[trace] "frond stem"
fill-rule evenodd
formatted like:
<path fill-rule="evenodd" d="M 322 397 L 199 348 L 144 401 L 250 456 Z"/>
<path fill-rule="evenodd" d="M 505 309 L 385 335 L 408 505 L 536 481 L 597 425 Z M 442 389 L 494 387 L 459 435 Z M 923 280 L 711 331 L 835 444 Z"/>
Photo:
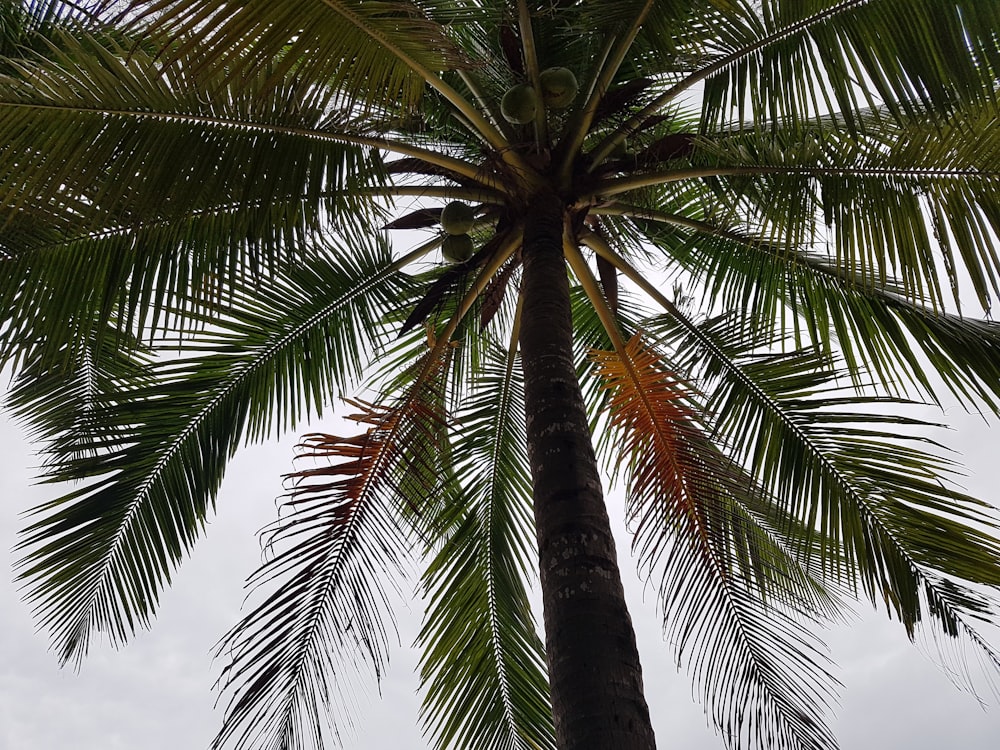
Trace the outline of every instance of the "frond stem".
<path fill-rule="evenodd" d="M 9 102 L 0 102 L 0 108 L 59 111 L 78 114 L 92 114 L 102 118 L 111 117 L 143 119 L 206 125 L 256 132 L 296 136 L 312 140 L 370 147 L 412 157 L 457 173 L 490 188 L 505 191 L 503 182 L 483 173 L 481 167 L 432 150 L 422 148 L 389 138 L 379 138 L 349 133 L 256 122 L 238 121 L 227 118 L 178 112 L 160 112 L 122 109 L 91 108 L 50 104 Z"/>
<path fill-rule="evenodd" d="M 509 127 L 497 110 L 496 103 L 488 99 L 475 79 L 467 70 L 458 70 L 457 73 L 462 81 L 469 90 L 473 97 L 484 112 L 488 114 L 493 123 L 508 142 L 512 137 L 509 131 Z"/>
<path fill-rule="evenodd" d="M 482 137 L 496 149 L 504 149 L 507 144 L 506 139 L 460 94 L 435 73 L 414 59 L 385 37 L 374 30 L 341 2 L 333 0 L 324 0 L 326 5 L 394 56 L 421 77 L 429 85 L 440 93 L 461 113 L 465 116 L 474 127 L 473 132 Z"/>
<path fill-rule="evenodd" d="M 509 232 L 505 240 L 498 248 L 481 272 L 442 332 L 437 335 L 437 340 L 434 346 L 435 353 L 439 354 L 450 340 L 461 321 L 472 307 L 476 300 L 488 285 L 491 279 L 515 252 L 522 242 L 523 236 L 523 227 L 519 226 Z"/>
<path fill-rule="evenodd" d="M 626 362 L 625 343 L 616 321 L 615 316 L 607 302 L 598 284 L 579 249 L 569 236 L 564 234 L 563 250 L 569 264 L 592 304 L 616 351 Z"/>
<path fill-rule="evenodd" d="M 384 188 L 364 188 L 344 193 L 330 194 L 325 192 L 320 196 L 351 195 L 359 195 L 390 198 L 399 197 L 437 198 L 455 200 L 461 200 L 490 203 L 502 203 L 505 197 L 502 193 L 484 188 L 470 188 L 457 186 L 423 185 L 401 185 Z"/>
<path fill-rule="evenodd" d="M 565 181 L 569 179 L 573 162 L 580 149 L 591 126 L 600 103 L 615 77 L 639 31 L 653 5 L 653 0 L 648 0 L 636 15 L 631 25 L 624 34 L 610 39 L 605 58 L 588 94 L 587 102 L 569 134 L 563 159 L 559 172 L 561 180 Z M 588 171 L 610 154 L 617 140 L 624 140 L 626 132 L 622 131 L 620 138 L 598 150 Z"/>
<path fill-rule="evenodd" d="M 518 24 L 525 64 L 530 84 L 536 93 L 539 105 L 537 109 L 534 124 L 536 143 L 536 149 L 541 150 L 547 143 L 547 129 L 545 108 L 542 96 L 540 81 L 540 71 L 536 46 L 532 26 L 531 13 L 526 0 L 518 0 Z"/>
<path fill-rule="evenodd" d="M 498 622 L 497 587 L 495 570 L 496 564 L 492 549 L 487 556 L 486 573 L 489 612 L 490 636 L 497 665 L 504 719 L 512 732 L 517 733 L 517 724 L 514 714 L 515 699 L 512 695 L 509 680 L 509 673 L 503 647 L 503 626 Z M 501 469 L 502 433 L 506 426 L 504 421 L 496 419 L 491 458 L 490 486 L 488 495 L 491 499 L 487 521 L 486 539 L 493 540 L 497 524 L 496 507 L 497 488 L 501 483 Z M 522 308 L 523 295 L 519 294 L 514 315 L 513 333 L 506 351 L 504 363 L 504 376 L 498 412 L 507 415 L 512 399 L 511 392 L 514 382 L 519 324 Z"/>
<path fill-rule="evenodd" d="M 807 167 L 770 165 L 763 166 L 699 167 L 670 170 L 661 172 L 652 172 L 605 180 L 599 184 L 592 194 L 583 199 L 597 199 L 645 187 L 651 187 L 685 180 L 717 177 L 776 175 L 819 177 L 830 176 L 857 177 L 891 177 L 949 179 L 965 179 L 976 177 L 989 180 L 1000 178 L 1000 172 L 986 171 L 971 169 L 897 168 L 881 168 Z"/>

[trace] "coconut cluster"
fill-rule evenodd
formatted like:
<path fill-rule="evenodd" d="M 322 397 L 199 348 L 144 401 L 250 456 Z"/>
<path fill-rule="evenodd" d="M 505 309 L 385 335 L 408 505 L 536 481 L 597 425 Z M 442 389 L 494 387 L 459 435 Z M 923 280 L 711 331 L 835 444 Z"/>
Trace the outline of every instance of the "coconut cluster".
<path fill-rule="evenodd" d="M 548 110 L 560 110 L 568 108 L 578 92 L 578 84 L 575 76 L 568 68 L 552 67 L 541 71 L 539 78 L 540 93 L 530 84 L 518 84 L 510 88 L 503 96 L 500 105 L 502 116 L 512 124 L 523 125 L 533 122 L 537 117 L 540 103 Z M 461 201 L 451 201 L 442 208 L 440 216 L 440 225 L 445 234 L 441 247 L 443 261 L 455 264 L 469 260 L 475 252 L 475 244 L 469 233 L 475 224 L 475 208 Z"/>
<path fill-rule="evenodd" d="M 551 67 L 540 72 L 539 81 L 542 97 L 530 84 L 518 84 L 509 89 L 501 99 L 501 114 L 509 123 L 522 125 L 530 123 L 536 118 L 540 100 L 547 109 L 565 109 L 571 104 L 578 91 L 578 83 L 574 74 L 569 69 L 562 67 Z"/>
<path fill-rule="evenodd" d="M 474 251 L 474 243 L 469 234 L 475 223 L 475 213 L 473 207 L 461 201 L 452 201 L 445 205 L 441 212 L 440 223 L 446 235 L 442 243 L 442 256 L 448 263 L 460 263 L 469 259 Z"/>

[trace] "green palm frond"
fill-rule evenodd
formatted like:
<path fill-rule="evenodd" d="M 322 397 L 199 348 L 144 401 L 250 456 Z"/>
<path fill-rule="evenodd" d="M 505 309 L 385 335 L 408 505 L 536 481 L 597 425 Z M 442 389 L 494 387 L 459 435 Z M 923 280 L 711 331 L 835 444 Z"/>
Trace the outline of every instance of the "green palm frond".
<path fill-rule="evenodd" d="M 269 90 L 260 79 L 246 79 L 230 86 L 207 73 L 199 77 L 187 61 L 164 67 L 157 59 L 157 50 L 145 52 L 120 45 L 109 47 L 86 35 L 63 36 L 63 49 L 51 52 L 51 59 L 13 61 L 18 74 L 3 78 L 2 127 L 22 169 L 3 177 L 4 206 L 15 208 L 31 203 L 58 206 L 61 196 L 81 196 L 92 202 L 91 210 L 117 217 L 166 213 L 225 202 L 225 198 L 259 199 L 270 194 L 318 196 L 324 191 L 359 185 L 355 175 L 366 163 L 355 150 L 338 143 L 335 120 L 306 100 L 307 90 L 297 80 Z M 275 164 L 275 149 L 289 160 L 283 170 Z M 361 210 L 363 204 L 356 200 L 343 206 Z"/>
<path fill-rule="evenodd" d="M 920 622 L 971 645 L 989 669 L 1000 667 L 1000 654 L 975 630 L 974 623 L 996 606 L 992 596 L 963 582 L 996 588 L 1000 582 L 1000 544 L 987 530 L 994 524 L 989 506 L 949 487 L 944 480 L 954 472 L 954 463 L 916 447 L 922 438 L 898 431 L 926 428 L 928 423 L 897 414 L 877 416 L 878 405 L 900 402 L 882 398 L 829 396 L 834 375 L 825 358 L 807 350 L 784 355 L 754 351 L 754 338 L 748 338 L 739 318 L 728 316 L 702 329 L 621 259 L 603 247 L 601 251 L 669 313 L 657 326 L 665 326 L 676 350 L 688 353 L 681 370 L 711 385 L 713 433 L 736 459 L 749 465 L 755 482 L 761 483 L 786 521 L 780 527 L 799 563 L 835 588 L 862 588 L 873 601 L 883 601 L 890 613 L 899 617 L 912 638 Z M 950 653 L 957 675 L 969 673 L 960 656 Z"/>
<path fill-rule="evenodd" d="M 990 507 L 949 487 L 945 480 L 954 472 L 954 463 L 918 447 L 928 439 L 909 435 L 930 425 L 913 417 L 872 413 L 887 400 L 830 395 L 829 371 L 811 354 L 801 352 L 788 355 L 761 354 L 742 361 L 744 383 L 727 382 L 717 394 L 720 420 L 717 430 L 770 489 L 773 498 L 766 514 L 777 508 L 795 522 L 780 524 L 797 557 L 820 580 L 837 589 L 858 588 L 900 620 L 911 639 L 926 633 L 933 641 L 949 675 L 972 692 L 980 691 L 984 677 L 987 689 L 997 690 L 994 674 L 1000 666 L 1000 652 L 976 629 L 997 606 L 1000 580 L 1000 546 L 988 531 L 994 514 Z M 746 398 L 757 389 L 757 406 L 741 413 L 732 400 Z M 985 671 L 978 673 L 968 667 L 970 650 Z M 729 370 L 719 358 L 708 369 Z M 762 429 L 759 433 L 744 432 L 754 424 Z M 769 376 L 757 378 L 765 367 Z M 753 433 L 752 441 L 739 438 Z"/>
<path fill-rule="evenodd" d="M 0 5 L 0 59 L 23 57 L 47 51 L 52 40 L 58 36 L 60 30 L 72 25 L 78 16 L 90 19 L 87 9 L 68 5 L 60 0 L 33 0 L 29 2 L 6 2 Z M 0 74 L 9 73 L 5 62 L 0 62 Z"/>
<path fill-rule="evenodd" d="M 41 443 L 41 455 L 54 457 L 57 462 L 86 455 L 94 455 L 110 437 L 103 434 L 102 415 L 118 397 L 121 390 L 148 384 L 150 373 L 148 368 L 153 358 L 148 348 L 131 339 L 124 341 L 118 326 L 112 323 L 108 331 L 75 336 L 64 352 L 46 355 L 38 351 L 22 351 L 13 369 L 16 374 L 4 402 L 23 422 L 31 427 L 36 440 Z"/>
<path fill-rule="evenodd" d="M 907 437 L 907 431 L 927 427 L 927 423 L 903 415 L 875 415 L 869 410 L 887 400 L 839 396 L 831 382 L 834 375 L 813 353 L 764 354 L 734 347 L 735 328 L 730 321 L 721 321 L 711 334 L 692 325 L 675 314 L 690 341 L 706 355 L 704 377 L 713 382 L 711 408 L 715 433 L 773 495 L 776 502 L 804 524 L 807 546 L 833 550 L 824 573 L 832 579 L 862 588 L 874 602 L 882 601 L 912 634 L 920 621 L 936 624 L 930 614 L 941 614 L 921 601 L 925 589 L 931 599 L 944 598 L 944 591 L 935 589 L 934 582 L 940 573 L 951 579 L 947 633 L 972 630 L 968 618 L 981 609 L 982 596 L 959 580 L 992 587 L 1000 586 L 1000 543 L 983 529 L 992 523 L 990 507 L 946 485 L 953 463 L 919 447 L 920 436 Z M 987 647 L 986 659 L 997 663 L 997 654 Z"/>
<path fill-rule="evenodd" d="M 11 256 L 2 261 L 6 270 L 0 285 L 0 297 L 4 302 L 7 330 L 20 342 L 33 342 L 49 359 L 58 360 L 74 337 L 99 334 L 102 323 L 117 320 L 115 336 L 128 336 L 131 330 L 153 330 L 195 325 L 198 317 L 221 300 L 231 300 L 237 285 L 263 283 L 261 278 L 277 272 L 276 256 L 295 256 L 316 243 L 310 235 L 315 229 L 302 224 L 302 198 L 297 196 L 289 200 L 275 199 L 265 204 L 236 204 L 212 206 L 188 215 L 133 222 L 96 231 L 31 232 L 15 237 L 16 226 L 0 231 L 0 242 L 5 240 Z M 4 359 L 15 356 L 15 349 L 0 352 Z M 251 270 L 264 262 L 271 269 Z"/>
<path fill-rule="evenodd" d="M 629 210 L 646 230 L 645 235 L 691 274 L 692 281 L 703 284 L 709 309 L 742 309 L 750 331 L 775 333 L 789 327 L 800 345 L 809 344 L 824 352 L 839 351 L 854 383 L 869 384 L 873 381 L 888 393 L 897 393 L 900 387 L 913 386 L 940 402 L 942 386 L 969 408 L 1000 409 L 1000 326 L 994 322 L 963 317 L 906 300 L 902 284 L 886 278 L 877 287 L 864 282 L 860 269 L 852 270 L 827 256 L 803 250 L 789 249 L 708 222 L 634 208 Z"/>
<path fill-rule="evenodd" d="M 278 5 L 261 0 L 242 2 L 198 0 L 162 0 L 146 3 L 154 28 L 178 39 L 176 55 L 197 54 L 197 68 L 227 69 L 233 81 L 265 74 L 274 82 L 290 76 L 317 85 L 333 96 L 329 103 L 348 108 L 355 103 L 394 107 L 403 110 L 417 103 L 424 88 L 425 77 L 434 72 L 469 66 L 469 61 L 447 36 L 444 27 L 428 18 L 418 4 L 402 1 L 372 3 L 359 0 L 295 0 Z M 251 58 L 238 53 L 251 44 L 257 53 Z M 211 23 L 211 34 L 204 33 L 205 23 Z M 144 17 L 139 24 L 151 23 Z"/>
<path fill-rule="evenodd" d="M 692 671 L 703 701 L 731 746 L 744 740 L 775 747 L 835 747 L 834 741 L 822 718 L 822 708 L 831 702 L 832 679 L 818 641 L 804 625 L 831 610 L 826 591 L 802 569 L 774 532 L 759 523 L 740 501 L 755 502 L 759 488 L 709 442 L 696 425 L 687 387 L 666 369 L 662 359 L 636 336 L 619 352 L 594 352 L 605 388 L 611 393 L 608 409 L 621 456 L 627 457 L 627 508 L 641 565 L 660 578 L 658 586 L 667 630 L 678 656 Z"/>
<path fill-rule="evenodd" d="M 704 80 L 704 124 L 724 123 L 734 109 L 740 120 L 809 121 L 836 110 L 846 126 L 856 127 L 856 115 L 875 102 L 887 103 L 896 115 L 912 114 L 917 106 L 926 106 L 945 114 L 958 102 L 987 101 L 1000 61 L 993 33 L 1000 21 L 1000 11 L 991 3 L 971 3 L 960 0 L 885 0 L 875 3 L 859 0 L 767 0 L 760 6 L 746 2 L 733 3 L 733 11 L 723 14 L 711 35 L 718 48 L 714 60 L 695 71 L 686 83 Z"/>
<path fill-rule="evenodd" d="M 330 462 L 291 473 L 286 514 L 266 532 L 266 549 L 272 555 L 249 581 L 257 590 L 266 587 L 272 590 L 227 634 L 218 650 L 231 658 L 221 679 L 230 696 L 225 724 L 215 741 L 216 748 L 233 740 L 267 748 L 323 746 L 324 716 L 334 722 L 336 713 L 344 714 L 341 683 L 332 683 L 330 678 L 360 668 L 358 656 L 380 677 L 388 658 L 387 625 L 393 614 L 380 576 L 370 575 L 374 570 L 404 573 L 412 532 L 410 516 L 421 511 L 413 503 L 433 494 L 435 483 L 440 481 L 438 442 L 446 416 L 440 412 L 436 383 L 446 362 L 435 348 L 425 355 L 411 389 L 388 406 L 354 402 L 360 413 L 349 417 L 364 427 L 362 434 L 344 437 L 314 433 L 304 438 L 300 458 Z"/>
<path fill-rule="evenodd" d="M 809 130 L 778 134 L 756 132 L 699 143 L 695 154 L 705 167 L 649 173 L 621 180 L 609 179 L 595 192 L 600 195 L 623 195 L 623 199 L 656 210 L 672 211 L 674 206 L 689 204 L 697 197 L 702 206 L 711 205 L 711 215 L 694 216 L 722 226 L 748 226 L 772 244 L 789 249 L 828 244 L 832 264 L 847 266 L 863 285 L 879 287 L 895 277 L 903 294 L 912 300 L 939 306 L 953 302 L 961 278 L 970 278 L 981 306 L 986 311 L 997 294 L 998 258 L 991 239 L 1000 218 L 995 192 L 1000 173 L 990 167 L 996 143 L 969 139 L 965 134 L 984 129 L 982 122 L 991 116 L 982 109 L 960 112 L 946 125 L 930 126 L 922 122 L 903 127 L 885 122 L 879 133 L 864 139 L 829 134 L 820 141 Z M 688 183 L 694 178 L 710 179 L 716 190 L 695 192 L 687 184 L 672 188 L 669 183 Z M 657 199 L 636 191 L 663 182 Z"/>
<path fill-rule="evenodd" d="M 882 119 L 871 121 L 868 135 L 856 137 L 841 133 L 821 136 L 799 131 L 777 134 L 747 133 L 702 144 L 698 153 L 720 171 L 719 181 L 730 181 L 740 204 L 729 204 L 745 225 L 758 226 L 777 243 L 793 246 L 827 240 L 838 264 L 860 269 L 860 281 L 878 287 L 891 277 L 898 278 L 905 296 L 939 305 L 958 299 L 959 278 L 969 278 L 984 311 L 997 294 L 998 257 L 992 244 L 992 233 L 1000 223 L 1000 204 L 995 200 L 1000 173 L 992 167 L 1000 145 L 993 136 L 969 138 L 970 132 L 994 133 L 988 124 L 995 115 L 989 107 L 968 107 L 954 113 L 946 122 L 928 122 L 930 112 L 922 111 L 902 125 Z M 943 256 L 942 269 L 934 265 Z"/>
<path fill-rule="evenodd" d="M 151 16 L 153 33 L 175 40 L 176 55 L 196 54 L 195 70 L 211 69 L 231 81 L 261 76 L 271 83 L 290 78 L 304 82 L 318 98 L 319 106 L 351 111 L 362 108 L 405 116 L 417 109 L 427 85 L 443 98 L 472 135 L 501 150 L 507 144 L 501 132 L 440 74 L 449 71 L 463 71 L 476 67 L 475 59 L 454 42 L 446 26 L 434 20 L 419 4 L 400 0 L 375 3 L 358 0 L 297 0 L 277 6 L 263 1 L 218 3 L 213 0 L 158 0 L 140 3 Z M 515 166 L 524 166 L 519 156 L 511 151 L 502 158 Z M 239 55 L 251 42 L 257 54 L 251 57 Z M 214 31 L 206 36 L 201 29 L 206 22 L 211 22 Z M 145 17 L 138 22 L 140 31 L 148 24 Z"/>
<path fill-rule="evenodd" d="M 637 45 L 630 64 L 636 65 L 638 75 L 653 74 L 659 77 L 667 74 L 666 82 L 673 83 L 695 69 L 710 62 L 715 51 L 710 39 L 732 14 L 746 13 L 741 2 L 730 0 L 686 0 L 678 3 L 654 3 L 648 18 L 637 35 Z M 597 24 L 598 18 L 595 12 L 591 19 Z"/>
<path fill-rule="evenodd" d="M 379 159 L 337 137 L 327 114 L 297 107 L 297 84 L 265 92 L 247 80 L 220 97 L 217 82 L 192 75 L 186 68 L 160 68 L 154 52 L 107 48 L 90 39 L 67 38 L 55 61 L 18 62 L 22 76 L 0 82 L 0 136 L 18 156 L 16 164 L 0 178 L 0 193 L 6 222 L 0 231 L 9 269 L 0 285 L 0 297 L 12 318 L 8 325 L 19 337 L 63 344 L 67 332 L 97 311 L 106 321 L 117 306 L 123 325 L 142 327 L 196 289 L 210 287 L 221 294 L 242 274 L 271 271 L 332 216 L 348 210 L 354 218 L 343 226 L 354 235 L 376 228 L 381 219 L 378 204 L 359 196 L 355 189 L 378 169 Z M 42 306 L 49 317 L 40 320 L 25 312 L 25 297 Z"/>
<path fill-rule="evenodd" d="M 423 714 L 425 726 L 435 736 L 439 747 L 528 748 L 554 748 L 544 654 L 525 589 L 534 545 L 529 482 L 525 467 L 523 398 L 514 350 L 490 350 L 466 405 L 456 416 L 462 427 L 462 441 L 453 448 L 455 491 L 449 524 L 452 530 L 424 572 L 424 585 L 430 604 L 418 641 L 424 648 L 421 669 L 425 692 Z"/>
<path fill-rule="evenodd" d="M 679 659 L 695 677 L 695 689 L 709 711 L 712 721 L 730 747 L 837 748 L 823 717 L 833 704 L 836 681 L 829 673 L 830 663 L 821 644 L 805 623 L 812 614 L 765 605 L 744 579 L 726 574 L 722 557 L 713 560 L 696 552 L 682 539 L 671 538 L 656 550 L 663 563 L 660 591 L 664 609 L 667 638 L 674 644 Z M 704 522 L 740 527 L 716 507 L 705 513 Z"/>
<path fill-rule="evenodd" d="M 295 426 L 301 419 L 318 413 L 363 366 L 362 353 L 379 343 L 379 310 L 407 293 L 407 282 L 391 271 L 384 249 L 367 257 L 356 247 L 351 265 L 320 257 L 263 290 L 255 290 L 229 311 L 224 329 L 208 328 L 190 347 L 194 354 L 158 362 L 134 380 L 120 385 L 120 394 L 99 402 L 84 455 L 59 442 L 47 468 L 50 481 L 81 481 L 85 483 L 63 497 L 34 509 L 35 520 L 24 530 L 20 548 L 29 550 L 20 565 L 41 624 L 49 630 L 62 659 L 81 658 L 94 631 L 106 633 L 114 643 L 124 642 L 136 628 L 146 626 L 172 570 L 199 535 L 230 457 L 247 440 L 257 440 Z M 101 360 L 95 366 L 107 368 L 115 361 Z"/>

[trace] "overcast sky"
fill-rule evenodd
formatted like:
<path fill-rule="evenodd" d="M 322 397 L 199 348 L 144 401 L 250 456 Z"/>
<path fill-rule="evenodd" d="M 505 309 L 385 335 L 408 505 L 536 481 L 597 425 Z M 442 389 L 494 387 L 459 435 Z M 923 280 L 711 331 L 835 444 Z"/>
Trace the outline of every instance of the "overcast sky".
<path fill-rule="evenodd" d="M 255 532 L 272 518 L 281 474 L 289 469 L 293 440 L 244 450 L 232 464 L 219 500 L 218 512 L 201 543 L 175 577 L 174 585 L 163 597 L 157 623 L 119 652 L 99 644 L 93 647 L 80 673 L 59 669 L 43 635 L 35 632 L 27 606 L 20 601 L 10 573 L 19 512 L 51 496 L 52 488 L 32 486 L 29 467 L 37 463 L 23 433 L 5 417 L 0 417 L 0 497 L 2 501 L 0 528 L 7 569 L 0 586 L 0 750 L 197 750 L 208 746 L 221 720 L 211 688 L 221 665 L 213 664 L 210 653 L 217 639 L 235 622 L 243 596 L 242 582 L 260 559 Z M 1000 745 L 1000 708 L 983 711 L 971 697 L 958 691 L 924 654 L 910 644 L 899 626 L 861 607 L 859 621 L 826 634 L 845 687 L 834 727 L 844 750 L 880 748 L 994 750 Z M 627 542 L 618 545 L 642 652 L 647 692 L 661 749 L 720 750 L 725 746 L 706 725 L 701 708 L 693 702 L 688 677 L 677 673 L 660 635 L 651 594 L 646 596 L 627 555 Z M 401 648 L 395 653 L 390 674 L 370 701 L 362 697 L 354 733 L 346 733 L 344 747 L 365 750 L 430 747 L 418 732 L 415 655 L 409 648 L 420 614 L 420 601 L 400 617 Z M 997 504 L 1000 498 L 997 438 L 977 419 L 953 410 L 947 417 L 958 426 L 952 443 L 963 450 L 972 473 L 967 488 Z"/>

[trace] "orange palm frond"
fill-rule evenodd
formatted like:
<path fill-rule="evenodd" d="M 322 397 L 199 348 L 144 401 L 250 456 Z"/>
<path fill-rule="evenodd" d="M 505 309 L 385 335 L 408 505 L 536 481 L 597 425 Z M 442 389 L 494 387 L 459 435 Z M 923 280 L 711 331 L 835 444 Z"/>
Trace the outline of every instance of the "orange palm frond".
<path fill-rule="evenodd" d="M 700 435 L 693 421 L 693 412 L 685 403 L 691 392 L 690 387 L 668 369 L 657 353 L 645 345 L 640 334 L 635 334 L 620 351 L 596 351 L 591 354 L 610 397 L 607 405 L 612 425 L 623 434 L 622 453 L 628 456 L 629 513 L 630 521 L 637 522 L 636 535 L 641 538 L 644 525 L 670 519 L 685 524 L 691 537 L 700 539 L 705 552 L 709 551 L 705 516 L 698 503 L 699 489 L 705 482 L 704 457 L 695 456 L 694 447 Z"/>
<path fill-rule="evenodd" d="M 386 403 L 347 401 L 358 410 L 349 418 L 364 428 L 358 435 L 308 434 L 301 440 L 299 456 L 323 463 L 286 475 L 291 484 L 284 506 L 287 512 L 266 531 L 265 542 L 271 555 L 248 582 L 256 589 L 272 589 L 225 637 L 218 651 L 232 655 L 221 682 L 231 695 L 226 726 L 216 744 L 266 733 L 276 746 L 302 746 L 304 737 L 318 744 L 321 711 L 336 711 L 343 696 L 332 695 L 328 675 L 369 665 L 379 678 L 386 664 L 389 648 L 385 623 L 393 614 L 382 580 L 384 571 L 403 570 L 414 528 L 436 514 L 422 507 L 435 499 L 434 486 L 440 481 L 441 445 L 447 429 L 441 385 L 447 373 L 451 350 L 442 339 L 414 364 L 404 396 Z M 322 703 L 311 698 L 317 694 L 330 696 Z"/>
<path fill-rule="evenodd" d="M 810 610 L 823 608 L 826 596 L 790 553 L 794 545 L 784 539 L 783 531 L 793 522 L 782 516 L 766 501 L 767 493 L 703 431 L 689 402 L 696 394 L 693 387 L 672 372 L 657 352 L 646 345 L 638 333 L 616 351 L 596 351 L 591 354 L 609 397 L 607 405 L 611 425 L 621 436 L 618 447 L 627 476 L 627 514 L 640 560 L 652 568 L 667 561 L 663 558 L 672 544 L 697 549 L 704 565 L 718 580 L 739 576 L 757 589 L 761 597 Z"/>
<path fill-rule="evenodd" d="M 629 480 L 627 509 L 641 564 L 660 579 L 658 586 L 666 636 L 675 646 L 678 660 L 687 662 L 709 711 L 720 726 L 744 726 L 749 705 L 764 705 L 770 722 L 793 737 L 805 726 L 821 727 L 821 708 L 831 702 L 830 677 L 822 647 L 803 623 L 817 621 L 830 607 L 830 596 L 797 561 L 781 531 L 782 525 L 748 473 L 715 445 L 696 420 L 691 402 L 696 395 L 691 387 L 672 372 L 660 356 L 637 335 L 614 352 L 591 353 L 609 396 L 610 423 L 622 435 L 619 444 Z"/>
<path fill-rule="evenodd" d="M 413 510 L 417 510 L 411 489 L 428 497 L 439 472 L 436 459 L 443 453 L 441 440 L 448 427 L 441 387 L 452 351 L 428 329 L 428 351 L 413 367 L 413 382 L 402 397 L 390 404 L 351 399 L 344 401 L 359 410 L 345 418 L 367 427 L 360 434 L 349 436 L 312 433 L 303 436 L 297 447 L 299 459 L 326 460 L 324 464 L 293 472 L 284 477 L 290 482 L 287 505 L 292 508 L 306 496 L 312 499 L 322 496 L 334 500 L 335 506 L 348 518 L 354 504 L 372 489 L 372 485 L 388 479 L 399 484 L 397 490 L 408 502 Z"/>

